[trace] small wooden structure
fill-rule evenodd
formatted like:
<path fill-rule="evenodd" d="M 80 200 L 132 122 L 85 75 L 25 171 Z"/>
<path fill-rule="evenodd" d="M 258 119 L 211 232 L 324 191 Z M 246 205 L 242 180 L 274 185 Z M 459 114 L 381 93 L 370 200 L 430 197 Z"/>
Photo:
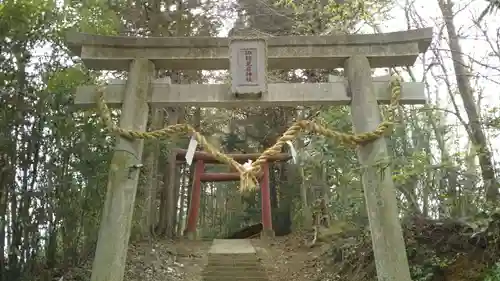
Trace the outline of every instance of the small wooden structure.
<path fill-rule="evenodd" d="M 196 239 L 196 229 L 200 205 L 201 193 L 201 182 L 215 182 L 236 181 L 240 179 L 239 172 L 217 173 L 209 173 L 205 172 L 205 164 L 224 164 L 217 160 L 211 155 L 205 152 L 198 151 L 194 153 L 193 160 L 195 164 L 194 178 L 191 193 L 191 203 L 188 211 L 188 215 L 185 233 L 189 239 Z M 273 234 L 270 196 L 269 163 L 287 161 L 291 159 L 291 155 L 284 153 L 280 153 L 269 158 L 262 168 L 262 172 L 259 178 L 260 183 L 261 201 L 261 213 L 263 230 L 262 231 L 265 236 L 272 236 Z M 242 164 L 250 160 L 255 161 L 260 154 L 226 154 L 230 157 Z M 178 162 L 182 161 L 185 157 L 187 150 L 177 148 L 176 153 Z"/>

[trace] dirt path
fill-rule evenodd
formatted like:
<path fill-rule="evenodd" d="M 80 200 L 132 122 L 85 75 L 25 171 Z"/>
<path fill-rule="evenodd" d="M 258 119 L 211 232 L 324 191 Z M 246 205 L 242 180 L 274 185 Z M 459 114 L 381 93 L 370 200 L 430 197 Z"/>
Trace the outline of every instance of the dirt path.
<path fill-rule="evenodd" d="M 159 240 L 151 243 L 146 242 L 138 243 L 130 246 L 125 275 L 125 281 L 201 281 L 201 273 L 207 261 L 207 255 L 213 241 L 191 241 L 185 240 L 175 241 Z M 321 251 L 321 248 L 310 249 L 302 246 L 302 238 L 298 235 L 293 236 L 281 237 L 268 241 L 257 239 L 250 240 L 271 281 L 310 281 L 315 279 L 320 271 L 317 261 L 317 257 Z"/>
<path fill-rule="evenodd" d="M 174 242 L 170 241 L 161 240 L 151 243 L 141 243 L 133 245 L 130 247 L 126 271 L 126 281 L 162 281 L 166 280 L 179 281 L 200 281 L 201 272 L 206 262 L 206 255 L 210 246 L 213 241 L 191 241 L 183 240 Z"/>
<path fill-rule="evenodd" d="M 303 245 L 301 236 L 288 236 L 286 237 L 279 237 L 267 242 L 259 239 L 252 240 L 252 243 L 256 248 L 258 255 L 267 271 L 270 280 L 277 281 L 310 281 L 315 279 L 320 272 L 317 261 L 317 257 L 322 250 L 321 248 L 317 248 L 311 249 L 304 246 Z"/>

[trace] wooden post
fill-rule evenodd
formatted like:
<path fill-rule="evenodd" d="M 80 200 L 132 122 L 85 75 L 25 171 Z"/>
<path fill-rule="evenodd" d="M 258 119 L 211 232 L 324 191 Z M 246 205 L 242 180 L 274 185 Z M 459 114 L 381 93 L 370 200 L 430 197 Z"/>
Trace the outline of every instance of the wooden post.
<path fill-rule="evenodd" d="M 199 212 L 201 195 L 201 182 L 200 178 L 204 171 L 204 167 L 205 165 L 203 160 L 197 160 L 195 166 L 193 184 L 191 194 L 191 202 L 190 207 L 188 213 L 188 218 L 186 230 L 186 235 L 189 240 L 196 240 L 196 233 L 197 221 Z"/>
<path fill-rule="evenodd" d="M 401 225 L 398 216 L 398 211 L 394 185 L 391 175 L 391 169 L 385 165 L 389 160 L 385 138 L 373 142 L 357 149 L 358 156 L 362 171 L 362 180 L 369 221 L 378 280 L 383 281 L 411 281 L 405 245 L 403 238 Z M 345 71 L 352 97 L 351 112 L 355 134 L 374 130 L 381 121 L 380 111 L 375 96 L 369 61 L 365 56 L 357 55 L 346 60 Z M 382 162 L 383 167 L 377 166 Z"/>
<path fill-rule="evenodd" d="M 118 138 L 110 167 L 106 197 L 91 276 L 91 281 L 122 281 L 123 279 L 135 199 L 140 168 L 142 164 L 143 140 L 132 141 L 122 138 Z M 151 79 L 154 69 L 153 63 L 145 59 L 136 59 L 131 62 L 125 93 L 120 122 L 120 127 L 127 130 L 145 131 L 148 117 L 148 107 L 147 102 Z"/>
<path fill-rule="evenodd" d="M 274 237 L 274 232 L 272 226 L 272 222 L 271 205 L 270 198 L 269 163 L 265 162 L 262 166 L 263 175 L 262 176 L 260 185 L 261 195 L 261 209 L 262 223 L 263 227 L 262 234 L 263 237 Z"/>

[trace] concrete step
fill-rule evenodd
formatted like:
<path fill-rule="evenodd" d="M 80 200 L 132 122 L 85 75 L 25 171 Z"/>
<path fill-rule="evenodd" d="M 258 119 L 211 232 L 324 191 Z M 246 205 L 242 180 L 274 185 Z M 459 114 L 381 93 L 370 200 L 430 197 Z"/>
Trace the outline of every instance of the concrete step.
<path fill-rule="evenodd" d="M 239 277 L 243 277 L 250 276 L 253 278 L 269 279 L 268 278 L 268 276 L 266 274 L 262 273 L 255 274 L 257 273 L 250 271 L 243 271 L 238 273 L 232 274 L 202 274 L 201 276 L 204 278 L 216 278 L 214 277 L 227 278 L 232 277 L 234 278 Z"/>
<path fill-rule="evenodd" d="M 208 261 L 202 273 L 202 281 L 269 281 L 267 274 L 262 265 L 256 253 L 255 249 L 248 240 L 222 240 L 216 239 L 213 243 L 208 255 Z"/>
<path fill-rule="evenodd" d="M 231 275 L 223 276 L 201 276 L 202 281 L 203 280 L 211 280 L 215 281 L 220 280 L 229 280 L 227 281 L 234 280 L 238 280 L 243 281 L 247 280 L 252 281 L 270 281 L 268 280 L 270 279 L 265 276 L 250 276 L 251 272 L 247 272 L 245 275 L 241 275 L 235 276 Z"/>
<path fill-rule="evenodd" d="M 203 270 L 202 275 L 225 275 L 223 276 L 230 275 L 236 275 L 236 276 L 242 273 L 252 272 L 252 275 L 258 276 L 256 275 L 268 276 L 266 275 L 266 271 L 262 268 L 241 268 L 235 269 L 237 268 L 233 269 L 222 270 L 218 269 L 207 269 Z"/>
<path fill-rule="evenodd" d="M 216 262 L 222 262 L 235 264 L 236 263 L 245 263 L 256 262 L 260 262 L 260 259 L 256 257 L 246 258 L 239 258 L 215 257 L 211 257 L 206 260 L 209 262 L 213 261 Z"/>
<path fill-rule="evenodd" d="M 207 258 L 210 259 L 224 259 L 241 260 L 258 259 L 258 256 L 255 254 L 237 254 L 233 255 L 225 254 L 209 254 Z"/>
<path fill-rule="evenodd" d="M 213 258 L 215 259 L 208 259 L 207 261 L 208 263 L 221 264 L 251 264 L 255 263 L 260 264 L 260 260 L 256 259 L 240 260 L 222 259 L 217 259 Z"/>
<path fill-rule="evenodd" d="M 209 262 L 224 263 L 232 264 L 236 264 L 240 263 L 243 264 L 255 262 L 260 262 L 260 260 L 256 258 L 248 259 L 237 259 L 215 258 L 211 258 L 206 260 Z"/>
<path fill-rule="evenodd" d="M 218 276 L 214 277 L 202 277 L 202 280 L 205 281 L 269 281 L 269 279 L 268 278 L 256 277 L 257 278 L 247 275 L 245 276 L 226 276 L 222 277 Z"/>
<path fill-rule="evenodd" d="M 207 271 L 230 271 L 247 270 L 264 271 L 264 269 L 263 267 L 259 265 L 241 266 L 233 266 L 217 265 L 213 265 L 211 266 L 205 266 L 204 270 Z"/>
<path fill-rule="evenodd" d="M 256 253 L 255 249 L 249 240 L 241 239 L 215 239 L 213 242 L 211 247 L 209 251 L 209 255 L 212 254 L 222 254 L 235 255 L 254 254 Z"/>
<path fill-rule="evenodd" d="M 206 267 L 202 270 L 209 271 L 242 271 L 242 270 L 246 271 L 250 270 L 257 271 L 264 271 L 266 270 L 262 267 L 252 266 L 241 266 L 235 267 L 220 266 L 214 267 L 216 266 L 212 267 Z"/>
<path fill-rule="evenodd" d="M 223 266 L 232 267 L 236 266 L 245 267 L 257 266 L 261 265 L 259 261 L 255 261 L 249 262 L 251 261 L 245 262 L 235 262 L 227 261 L 213 260 L 207 262 L 206 266 Z"/>

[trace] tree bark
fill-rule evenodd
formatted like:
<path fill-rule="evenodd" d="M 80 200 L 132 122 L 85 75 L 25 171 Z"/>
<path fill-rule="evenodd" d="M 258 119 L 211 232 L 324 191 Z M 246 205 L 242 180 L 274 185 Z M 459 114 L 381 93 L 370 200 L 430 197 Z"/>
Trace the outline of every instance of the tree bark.
<path fill-rule="evenodd" d="M 477 147 L 477 152 L 486 194 L 486 200 L 491 204 L 495 203 L 499 194 L 499 184 L 496 178 L 492 159 L 492 155 L 488 147 L 486 137 L 481 125 L 480 114 L 474 101 L 473 90 L 468 76 L 468 72 L 465 66 L 465 62 L 462 56 L 462 51 L 453 20 L 452 4 L 450 0 L 438 0 L 439 5 L 445 22 L 449 38 L 450 49 L 453 62 L 458 89 L 463 101 L 465 110 L 469 119 L 468 133 L 472 143 Z"/>
<path fill-rule="evenodd" d="M 177 236 L 181 238 L 184 227 L 185 215 L 184 207 L 186 209 L 185 205 L 186 183 L 187 179 L 185 173 L 186 168 L 184 163 L 184 165 L 182 165 L 180 170 L 181 180 L 179 191 L 180 192 L 179 199 L 179 208 L 177 222 Z"/>
<path fill-rule="evenodd" d="M 175 189 L 178 185 L 176 182 L 177 178 L 176 174 L 177 170 L 176 163 L 176 152 L 170 152 L 168 159 L 167 169 L 166 174 L 166 182 L 167 180 L 166 189 L 166 198 L 167 202 L 166 207 L 167 207 L 166 218 L 166 227 L 165 231 L 166 237 L 171 238 L 175 235 L 175 222 L 174 217 L 175 219 L 177 201 Z M 177 121 L 176 116 L 175 117 L 175 121 L 173 120 L 172 124 Z"/>
<path fill-rule="evenodd" d="M 194 169 L 195 165 L 193 163 L 189 168 L 189 180 L 186 193 L 187 195 L 187 207 L 186 205 L 187 210 L 189 210 L 191 202 L 191 196 L 190 196 L 192 189 L 194 178 Z M 194 113 L 193 116 L 193 126 L 196 131 L 201 132 L 201 108 L 196 108 Z"/>
<path fill-rule="evenodd" d="M 156 202 L 159 181 L 158 178 L 158 165 L 159 155 L 161 155 L 161 147 L 159 141 L 153 140 L 152 147 L 145 160 L 147 174 L 146 177 L 146 184 L 144 185 L 145 191 L 145 196 L 144 205 L 142 211 L 142 237 L 150 239 L 154 230 L 154 226 L 156 223 L 156 216 L 157 211 Z M 164 109 L 154 109 L 151 124 L 152 129 L 159 129 L 164 127 Z"/>
<path fill-rule="evenodd" d="M 176 210 L 175 205 L 176 205 L 175 194 L 175 186 L 179 186 L 176 183 L 176 153 L 171 151 L 167 159 L 160 160 L 164 162 L 163 168 L 163 187 L 161 192 L 160 215 L 160 220 L 158 229 L 158 233 L 162 235 L 166 235 L 167 237 L 172 238 L 174 234 L 175 224 L 174 215 Z M 168 108 L 168 124 L 173 125 L 178 123 L 178 110 L 173 108 Z"/>

